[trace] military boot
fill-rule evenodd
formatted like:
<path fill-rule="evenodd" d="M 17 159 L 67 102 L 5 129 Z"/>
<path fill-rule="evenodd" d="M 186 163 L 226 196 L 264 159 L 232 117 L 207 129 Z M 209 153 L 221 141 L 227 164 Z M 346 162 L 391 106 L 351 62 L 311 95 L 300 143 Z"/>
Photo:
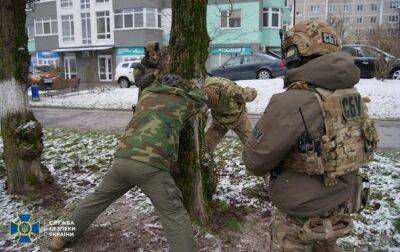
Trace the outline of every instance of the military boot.
<path fill-rule="evenodd" d="M 60 250 L 64 247 L 67 242 L 68 241 L 65 241 L 62 237 L 56 236 L 58 237 L 53 237 L 51 241 L 50 242 L 49 246 L 51 250 L 55 251 L 59 251 Z"/>

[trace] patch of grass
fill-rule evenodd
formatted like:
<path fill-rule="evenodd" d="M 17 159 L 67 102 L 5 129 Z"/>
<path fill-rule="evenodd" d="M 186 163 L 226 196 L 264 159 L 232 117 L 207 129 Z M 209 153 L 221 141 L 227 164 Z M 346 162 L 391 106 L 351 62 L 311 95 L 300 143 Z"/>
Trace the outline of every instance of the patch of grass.
<path fill-rule="evenodd" d="M 55 169 L 57 170 L 60 169 L 64 166 L 62 162 L 58 161 L 56 163 L 55 161 L 54 168 Z"/>
<path fill-rule="evenodd" d="M 400 218 L 397 218 L 394 223 L 394 226 L 397 232 L 400 232 Z"/>
<path fill-rule="evenodd" d="M 258 199 L 262 201 L 265 201 L 266 199 L 266 193 L 265 193 L 263 184 L 256 184 L 255 187 L 248 187 L 243 189 L 242 192 L 245 195 L 250 198 L 254 198 Z"/>
<path fill-rule="evenodd" d="M 228 228 L 232 230 L 232 231 L 239 232 L 241 228 L 241 224 L 239 220 L 235 218 L 232 218 L 226 221 L 228 222 L 226 223 Z"/>

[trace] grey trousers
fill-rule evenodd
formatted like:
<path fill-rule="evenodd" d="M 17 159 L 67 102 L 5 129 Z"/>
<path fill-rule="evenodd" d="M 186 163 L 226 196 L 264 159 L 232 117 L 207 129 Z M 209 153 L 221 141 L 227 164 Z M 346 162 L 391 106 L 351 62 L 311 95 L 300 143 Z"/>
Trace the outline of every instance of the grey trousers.
<path fill-rule="evenodd" d="M 144 163 L 124 158 L 116 158 L 111 168 L 105 175 L 102 181 L 97 187 L 94 192 L 90 194 L 82 201 L 78 205 L 75 210 L 71 213 L 70 218 L 75 223 L 75 237 L 71 238 L 64 237 L 65 240 L 72 241 L 79 237 L 106 208 L 133 187 L 138 186 L 145 195 L 149 197 L 159 216 L 164 229 L 165 235 L 170 245 L 171 251 L 197 251 L 197 245 L 192 230 L 190 218 L 182 203 L 182 194 L 175 184 L 169 172 L 158 169 Z"/>

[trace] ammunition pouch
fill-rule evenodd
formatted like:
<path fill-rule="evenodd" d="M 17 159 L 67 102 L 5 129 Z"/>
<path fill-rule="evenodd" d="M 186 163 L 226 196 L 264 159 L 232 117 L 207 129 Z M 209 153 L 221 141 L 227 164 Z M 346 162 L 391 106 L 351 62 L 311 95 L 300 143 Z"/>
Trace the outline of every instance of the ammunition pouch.
<path fill-rule="evenodd" d="M 341 237 L 348 235 L 352 230 L 353 226 L 352 221 L 350 215 L 346 214 L 338 213 L 340 214 L 334 214 L 330 217 L 326 218 L 310 218 L 306 220 L 302 228 L 299 233 L 299 238 L 304 241 L 325 241 L 334 240 Z"/>

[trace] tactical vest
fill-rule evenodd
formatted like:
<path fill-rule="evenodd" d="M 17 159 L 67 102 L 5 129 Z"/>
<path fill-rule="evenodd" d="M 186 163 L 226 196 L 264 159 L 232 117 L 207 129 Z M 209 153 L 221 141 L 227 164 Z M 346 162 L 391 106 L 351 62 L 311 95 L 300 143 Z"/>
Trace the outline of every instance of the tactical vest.
<path fill-rule="evenodd" d="M 358 91 L 354 88 L 331 91 L 320 88 L 311 89 L 306 85 L 298 85 L 293 88 L 302 89 L 307 89 L 313 92 L 317 98 L 323 114 L 325 129 L 325 133 L 321 138 L 312 140 L 311 148 L 303 148 L 298 144 L 293 146 L 290 152 L 285 158 L 283 162 L 283 166 L 285 170 L 299 172 L 303 172 L 309 175 L 324 175 L 324 186 L 332 186 L 336 184 L 336 178 L 352 171 L 356 171 L 362 166 L 367 164 L 373 157 L 373 153 L 376 149 L 378 140 L 377 132 L 373 121 L 369 119 L 365 103 Z M 318 147 L 320 151 L 316 151 Z"/>

